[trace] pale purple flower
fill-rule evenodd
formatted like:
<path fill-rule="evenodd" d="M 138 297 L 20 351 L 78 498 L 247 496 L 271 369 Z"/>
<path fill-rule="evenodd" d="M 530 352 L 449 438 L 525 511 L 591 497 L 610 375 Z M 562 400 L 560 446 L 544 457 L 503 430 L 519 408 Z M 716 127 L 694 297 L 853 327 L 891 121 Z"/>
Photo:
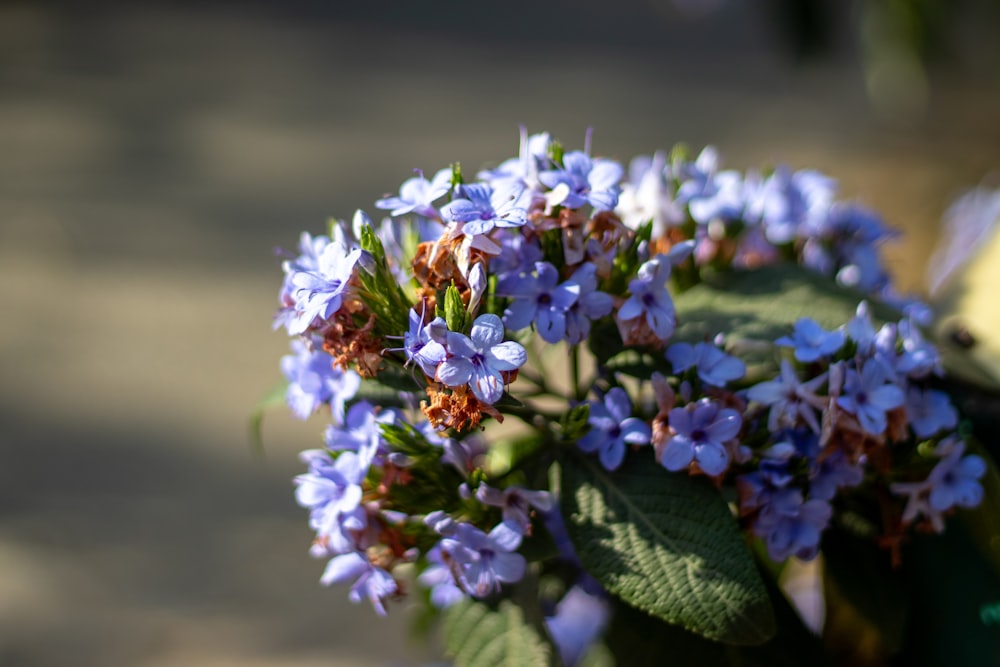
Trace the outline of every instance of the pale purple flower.
<path fill-rule="evenodd" d="M 524 347 L 513 341 L 503 341 L 504 327 L 499 317 L 493 314 L 484 314 L 475 319 L 469 336 L 453 332 L 447 334 L 447 350 L 450 357 L 437 368 L 437 379 L 450 388 L 469 384 L 476 398 L 488 404 L 493 404 L 502 396 L 504 388 L 502 372 L 516 370 L 526 363 L 527 355 Z"/>
<path fill-rule="evenodd" d="M 921 438 L 929 438 L 944 430 L 954 429 L 957 424 L 958 417 L 957 412 L 950 399 L 946 393 L 932 389 L 922 390 L 912 385 L 907 391 L 906 400 L 906 411 L 911 427 L 916 435 Z"/>
<path fill-rule="evenodd" d="M 438 218 L 438 212 L 433 203 L 451 190 L 452 172 L 451 168 L 446 168 L 438 171 L 432 179 L 428 181 L 419 170 L 418 176 L 408 179 L 401 185 L 398 196 L 380 199 L 374 204 L 377 208 L 390 211 L 391 216 L 400 216 L 412 213 L 429 218 Z"/>
<path fill-rule="evenodd" d="M 753 523 L 752 532 L 764 541 L 769 557 L 776 562 L 782 562 L 793 555 L 803 560 L 810 560 L 817 555 L 821 536 L 832 516 L 832 508 L 829 502 L 815 498 L 805 500 L 800 489 L 788 487 L 776 491 L 768 504 L 761 509 Z"/>
<path fill-rule="evenodd" d="M 433 321 L 425 325 L 421 316 L 412 308 L 409 314 L 409 330 L 404 336 L 404 346 L 403 350 L 407 357 L 407 363 L 413 362 L 417 364 L 427 376 L 434 378 L 438 365 L 446 359 L 446 348 L 431 336 L 432 326 L 437 327 L 446 326 L 442 318 L 437 318 Z"/>
<path fill-rule="evenodd" d="M 554 504 L 551 494 L 546 491 L 526 489 L 518 486 L 511 486 L 500 490 L 482 483 L 476 491 L 476 497 L 482 504 L 501 508 L 503 521 L 518 528 L 525 536 L 531 533 L 531 508 L 544 512 L 550 511 Z"/>
<path fill-rule="evenodd" d="M 746 396 L 752 401 L 771 406 L 768 422 L 768 429 L 775 433 L 782 428 L 794 428 L 802 421 L 818 434 L 821 428 L 815 411 L 823 409 L 826 403 L 825 399 L 816 395 L 816 391 L 827 379 L 826 372 L 805 382 L 799 381 L 792 363 L 785 359 L 781 363 L 780 375 L 774 380 L 762 382 L 749 388 Z"/>
<path fill-rule="evenodd" d="M 344 418 L 345 402 L 355 396 L 360 386 L 360 378 L 357 373 L 351 370 L 342 370 L 333 366 L 333 357 L 320 348 L 315 340 L 311 346 L 301 339 L 293 339 L 291 343 L 293 354 L 281 358 L 281 369 L 289 384 L 286 393 L 286 400 L 293 413 L 301 419 L 306 419 L 323 405 L 329 405 L 334 423 L 342 423 Z"/>
<path fill-rule="evenodd" d="M 870 356 L 875 349 L 877 333 L 871 318 L 869 304 L 865 301 L 861 301 L 857 307 L 855 316 L 845 325 L 845 331 L 849 339 L 856 343 L 858 356 Z"/>
<path fill-rule="evenodd" d="M 287 283 L 291 305 L 279 317 L 291 335 L 301 334 L 329 319 L 340 309 L 350 281 L 362 252 L 358 247 L 348 251 L 345 243 L 330 242 L 324 246 L 315 267 L 286 262 Z"/>
<path fill-rule="evenodd" d="M 489 268 L 491 273 L 499 275 L 498 284 L 498 289 L 503 288 L 510 281 L 515 281 L 522 275 L 529 274 L 534 268 L 536 263 L 544 260 L 543 252 L 537 240 L 527 238 L 510 230 L 498 230 L 492 238 L 500 244 L 500 252 L 490 259 Z"/>
<path fill-rule="evenodd" d="M 808 237 L 822 233 L 823 227 L 827 222 L 836 189 L 836 181 L 817 171 L 804 170 L 793 172 L 785 167 L 778 167 L 764 184 L 764 202 L 761 219 L 768 239 L 775 244 L 789 243 L 798 236 Z"/>
<path fill-rule="evenodd" d="M 602 635 L 611 615 L 611 606 L 606 598 L 600 595 L 591 594 L 580 585 L 573 585 L 556 606 L 554 615 L 544 618 L 545 625 L 560 655 L 561 663 L 567 667 L 575 667 L 585 656 L 593 643 Z"/>
<path fill-rule="evenodd" d="M 326 553 L 343 553 L 357 548 L 357 536 L 367 527 L 367 514 L 360 504 L 362 497 L 361 484 L 368 472 L 368 466 L 352 452 L 344 452 L 334 460 L 324 450 L 311 450 L 301 453 L 300 458 L 309 465 L 309 472 L 295 477 L 296 499 L 299 505 L 310 510 L 310 526 L 324 544 Z"/>
<path fill-rule="evenodd" d="M 462 233 L 470 236 L 487 234 L 496 227 L 514 227 L 523 226 L 527 221 L 527 207 L 530 195 L 524 185 L 516 182 L 497 183 L 496 189 L 482 183 L 461 185 L 458 192 L 459 197 L 442 207 L 441 214 L 446 221 L 464 223 Z"/>
<path fill-rule="evenodd" d="M 686 204 L 692 219 L 701 225 L 705 225 L 714 220 L 728 221 L 740 218 L 746 203 L 743 176 L 735 171 L 718 171 L 719 161 L 717 152 L 714 147 L 709 146 L 704 148 L 694 162 L 682 165 L 679 171 L 682 181 L 677 189 L 676 198 L 679 203 Z"/>
<path fill-rule="evenodd" d="M 829 332 L 823 329 L 821 325 L 811 318 L 804 317 L 795 322 L 793 336 L 782 336 L 775 341 L 778 346 L 793 347 L 795 358 L 800 361 L 806 363 L 813 362 L 825 357 L 831 356 L 843 347 L 845 340 L 844 332 L 840 330 Z"/>
<path fill-rule="evenodd" d="M 514 299 L 504 313 L 504 324 L 513 331 L 524 329 L 533 323 L 542 339 L 550 343 L 556 343 L 563 339 L 566 332 L 566 313 L 579 297 L 581 292 L 581 286 L 570 279 L 559 284 L 559 271 L 549 262 L 538 262 L 535 266 L 536 274 L 521 277 L 514 281 L 509 282 L 503 295 Z"/>
<path fill-rule="evenodd" d="M 902 351 L 896 361 L 895 367 L 897 371 L 915 379 L 921 379 L 933 374 L 941 376 L 943 372 L 940 357 L 935 346 L 924 338 L 919 327 L 912 318 L 907 318 L 900 321 L 898 325 L 898 333 L 902 347 Z"/>
<path fill-rule="evenodd" d="M 571 151 L 563 155 L 563 168 L 544 171 L 538 175 L 539 181 L 547 187 L 554 190 L 560 186 L 564 196 L 559 200 L 550 202 L 554 205 L 560 205 L 573 209 L 579 208 L 589 203 L 596 210 L 612 210 L 617 203 L 620 188 L 618 184 L 623 174 L 623 168 L 617 162 L 601 158 L 593 159 L 583 151 Z"/>
<path fill-rule="evenodd" d="M 590 401 L 589 423 L 591 428 L 578 442 L 578 446 L 585 452 L 598 452 L 601 464 L 608 470 L 615 470 L 622 464 L 628 445 L 649 444 L 651 437 L 651 428 L 646 422 L 632 415 L 632 406 L 627 393 L 621 387 L 614 387 L 608 391 L 601 402 Z"/>
<path fill-rule="evenodd" d="M 609 294 L 597 290 L 596 266 L 592 263 L 586 262 L 577 269 L 567 282 L 578 285 L 580 290 L 580 296 L 573 303 L 565 313 L 565 338 L 571 345 L 581 343 L 589 336 L 592 321 L 610 314 L 613 309 L 613 300 Z"/>
<path fill-rule="evenodd" d="M 526 127 L 522 125 L 520 129 L 520 139 L 519 156 L 504 161 L 494 170 L 485 170 L 476 175 L 478 179 L 489 182 L 491 186 L 495 187 L 501 182 L 508 182 L 512 181 L 525 184 L 532 190 L 539 190 L 538 174 L 540 170 L 550 165 L 551 161 L 548 156 L 549 148 L 552 142 L 550 133 L 541 133 L 528 136 Z"/>
<path fill-rule="evenodd" d="M 944 529 L 943 514 L 955 507 L 974 508 L 982 502 L 983 488 L 979 481 L 986 473 L 986 462 L 976 454 L 964 456 L 965 442 L 953 437 L 940 442 L 934 453 L 942 459 L 935 465 L 927 479 L 921 482 L 890 484 L 890 490 L 897 495 L 906 496 L 907 502 L 901 519 L 905 522 L 911 522 L 921 516 L 926 517 L 938 533 Z"/>
<path fill-rule="evenodd" d="M 644 224 L 652 223 L 652 239 L 663 237 L 668 227 L 680 224 L 684 218 L 682 207 L 673 198 L 668 180 L 668 171 L 665 154 L 658 152 L 652 157 L 639 155 L 630 162 L 628 180 L 623 184 L 616 211 L 624 224 L 631 229 L 636 230 Z"/>
<path fill-rule="evenodd" d="M 369 600 L 378 614 L 384 617 L 387 613 L 384 604 L 385 600 L 398 592 L 398 584 L 389 572 L 372 564 L 359 552 L 352 552 L 337 556 L 330 560 L 320 581 L 324 585 L 347 582 L 353 580 L 348 598 L 354 603 L 358 603 L 363 597 Z"/>
<path fill-rule="evenodd" d="M 401 413 L 394 408 L 378 409 L 367 401 L 359 401 L 348 410 L 343 426 L 331 425 L 327 427 L 324 436 L 327 448 L 334 451 L 352 451 L 357 453 L 364 465 L 379 461 L 387 452 L 381 433 L 380 424 L 392 424 L 402 419 Z"/>
<path fill-rule="evenodd" d="M 672 345 L 667 351 L 665 356 L 671 363 L 674 373 L 681 373 L 694 366 L 701 381 L 710 386 L 723 387 L 730 382 L 741 379 L 746 374 L 746 365 L 739 359 L 727 354 L 715 345 L 704 343 L 698 343 L 693 346 L 688 343 L 680 342 Z"/>
<path fill-rule="evenodd" d="M 617 313 L 619 321 L 627 321 L 644 316 L 647 323 L 656 336 L 662 340 L 668 340 L 675 329 L 676 323 L 675 307 L 671 296 L 666 286 L 670 276 L 672 266 L 667 256 L 658 255 L 640 266 L 637 277 L 629 282 L 630 297 L 623 304 Z"/>
<path fill-rule="evenodd" d="M 502 583 L 512 583 L 521 579 L 525 573 L 526 561 L 516 550 L 520 544 L 523 536 L 516 526 L 507 522 L 503 522 L 494 527 L 488 535 L 471 524 L 459 523 L 453 536 L 442 539 L 440 543 L 441 549 L 457 566 L 458 582 L 463 589 L 474 597 L 482 598 L 499 591 Z"/>
<path fill-rule="evenodd" d="M 418 583 L 425 587 L 430 589 L 430 602 L 436 609 L 445 609 L 454 605 L 466 598 L 465 592 L 456 585 L 453 573 L 442 557 L 440 545 L 435 545 L 427 554 L 428 566 L 417 578 Z"/>
<path fill-rule="evenodd" d="M 870 360 L 859 372 L 852 369 L 847 370 L 843 392 L 837 399 L 837 405 L 857 418 L 864 430 L 873 435 L 881 435 L 887 427 L 887 418 L 886 413 L 903 405 L 905 395 L 900 387 L 892 383 L 889 374 L 884 365 Z"/>
<path fill-rule="evenodd" d="M 729 465 L 730 457 L 725 444 L 737 436 L 743 422 L 738 412 L 730 408 L 720 408 L 719 404 L 707 398 L 703 398 L 682 408 L 675 408 L 670 411 L 668 418 L 673 435 L 664 446 L 661 456 L 661 463 L 667 470 L 674 471 L 686 469 L 694 460 L 706 474 L 714 476 L 723 473 Z"/>

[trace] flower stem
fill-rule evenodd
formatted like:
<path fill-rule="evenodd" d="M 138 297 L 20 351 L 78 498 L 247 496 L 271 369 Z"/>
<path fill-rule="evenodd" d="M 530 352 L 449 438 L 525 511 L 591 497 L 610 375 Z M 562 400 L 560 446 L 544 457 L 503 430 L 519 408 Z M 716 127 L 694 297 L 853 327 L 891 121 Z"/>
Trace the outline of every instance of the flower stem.
<path fill-rule="evenodd" d="M 580 369 L 579 346 L 574 344 L 571 348 L 570 363 L 572 393 L 575 401 L 579 401 L 583 399 L 585 395 L 581 390 L 580 377 Z"/>

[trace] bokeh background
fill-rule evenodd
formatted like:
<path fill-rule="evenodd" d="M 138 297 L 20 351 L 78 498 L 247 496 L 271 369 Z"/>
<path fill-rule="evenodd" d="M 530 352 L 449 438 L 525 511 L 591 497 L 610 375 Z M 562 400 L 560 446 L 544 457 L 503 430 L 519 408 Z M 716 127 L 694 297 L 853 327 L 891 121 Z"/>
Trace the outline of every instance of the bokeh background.
<path fill-rule="evenodd" d="M 1000 65 L 996 3 L 880 0 L 510 0 L 486 5 L 458 1 L 113 3 L 95 2 L 0 2 L 0 666 L 99 666 L 418 665 L 435 661 L 435 648 L 409 640 L 406 606 L 396 606 L 387 621 L 317 583 L 324 564 L 307 557 L 310 532 L 292 494 L 298 451 L 320 445 L 322 419 L 299 424 L 281 409 L 265 417 L 263 458 L 248 444 L 247 417 L 277 380 L 287 338 L 269 327 L 281 279 L 275 246 L 295 247 L 300 230 L 322 232 L 329 217 L 347 218 L 397 187 L 416 167 L 432 171 L 457 160 L 469 171 L 516 154 L 519 122 L 579 149 L 590 126 L 595 154 L 623 159 L 683 142 L 695 149 L 712 142 L 733 168 L 782 163 L 823 170 L 841 181 L 842 196 L 867 202 L 907 234 L 887 255 L 904 288 L 919 291 L 941 214 L 952 198 L 1000 168 Z"/>

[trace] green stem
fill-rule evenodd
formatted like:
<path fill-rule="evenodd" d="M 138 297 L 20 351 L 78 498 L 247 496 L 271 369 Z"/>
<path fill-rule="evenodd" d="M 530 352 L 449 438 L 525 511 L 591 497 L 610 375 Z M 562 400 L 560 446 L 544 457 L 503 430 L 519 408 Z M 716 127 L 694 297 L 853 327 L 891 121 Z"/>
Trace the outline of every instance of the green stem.
<path fill-rule="evenodd" d="M 578 401 L 583 399 L 584 395 L 581 391 L 580 376 L 580 369 L 579 346 L 575 345 L 571 348 L 570 362 L 571 380 L 571 387 L 574 400 Z"/>
<path fill-rule="evenodd" d="M 539 393 L 549 393 L 546 381 L 545 381 L 544 376 L 536 372 L 525 367 L 523 367 L 518 370 L 518 377 L 523 378 L 534 384 L 537 388 Z"/>

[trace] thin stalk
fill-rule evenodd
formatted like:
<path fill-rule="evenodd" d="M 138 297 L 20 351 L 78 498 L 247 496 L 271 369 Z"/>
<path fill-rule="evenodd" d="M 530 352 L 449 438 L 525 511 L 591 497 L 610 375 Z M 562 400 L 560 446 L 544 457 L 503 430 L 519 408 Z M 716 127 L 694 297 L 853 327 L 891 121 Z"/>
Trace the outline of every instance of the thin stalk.
<path fill-rule="evenodd" d="M 580 369 L 579 346 L 574 344 L 571 348 L 570 362 L 571 382 L 571 386 L 574 400 L 579 401 L 583 399 L 585 394 L 581 392 L 580 375 Z"/>

